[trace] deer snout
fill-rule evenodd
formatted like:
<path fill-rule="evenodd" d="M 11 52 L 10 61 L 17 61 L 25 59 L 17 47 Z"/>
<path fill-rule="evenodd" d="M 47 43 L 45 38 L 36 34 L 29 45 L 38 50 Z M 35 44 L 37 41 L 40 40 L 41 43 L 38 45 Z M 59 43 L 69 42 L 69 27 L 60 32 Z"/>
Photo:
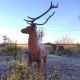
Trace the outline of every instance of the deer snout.
<path fill-rule="evenodd" d="M 27 30 L 24 28 L 25 29 L 21 29 L 21 32 L 27 34 Z"/>
<path fill-rule="evenodd" d="M 21 32 L 24 33 L 25 33 L 24 29 L 21 29 Z"/>
<path fill-rule="evenodd" d="M 23 29 L 21 29 L 22 34 L 23 33 Z"/>

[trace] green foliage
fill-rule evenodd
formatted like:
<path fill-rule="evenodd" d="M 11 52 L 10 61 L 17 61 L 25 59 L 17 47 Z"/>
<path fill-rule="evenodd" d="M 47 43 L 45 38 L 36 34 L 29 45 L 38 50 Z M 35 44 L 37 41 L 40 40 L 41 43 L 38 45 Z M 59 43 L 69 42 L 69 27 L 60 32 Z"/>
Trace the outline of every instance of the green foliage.
<path fill-rule="evenodd" d="M 15 52 L 15 50 L 18 52 L 20 52 L 21 48 L 16 46 L 16 44 L 12 43 L 11 44 L 7 44 L 5 47 L 8 52 L 10 53 Z"/>
<path fill-rule="evenodd" d="M 4 54 L 9 56 L 10 55 L 12 54 L 13 55 L 16 53 L 20 53 L 21 52 L 21 48 L 17 46 L 17 45 L 16 41 L 15 43 L 9 38 L 5 35 L 3 37 L 4 42 L 3 43 L 3 47 L 0 48 L 0 55 L 3 55 L 4 57 Z"/>
<path fill-rule="evenodd" d="M 15 51 L 15 45 L 13 44 L 7 44 L 5 47 L 7 51 L 11 53 L 11 52 Z"/>
<path fill-rule="evenodd" d="M 80 44 L 77 44 L 77 45 L 76 49 L 79 54 L 80 54 Z"/>
<path fill-rule="evenodd" d="M 9 56 L 10 54 L 12 56 L 16 54 L 14 53 L 20 53 L 22 49 L 21 48 L 16 46 L 16 44 L 12 43 L 8 43 L 10 44 L 6 44 L 4 47 L 0 48 L 0 55 L 4 55 L 2 56 L 7 55 Z"/>

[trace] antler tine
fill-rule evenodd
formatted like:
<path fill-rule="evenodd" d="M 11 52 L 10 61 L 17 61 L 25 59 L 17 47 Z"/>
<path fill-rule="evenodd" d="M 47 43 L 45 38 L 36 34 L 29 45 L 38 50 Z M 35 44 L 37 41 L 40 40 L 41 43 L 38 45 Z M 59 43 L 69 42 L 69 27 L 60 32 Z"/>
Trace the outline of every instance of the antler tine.
<path fill-rule="evenodd" d="M 28 22 L 32 22 L 31 21 L 24 19 L 24 21 Z"/>
<path fill-rule="evenodd" d="M 54 7 L 57 8 L 58 8 L 59 3 Z"/>
<path fill-rule="evenodd" d="M 51 3 L 50 8 L 58 8 L 59 2 L 55 7 L 54 3 L 52 6 L 52 0 Z"/>
<path fill-rule="evenodd" d="M 36 18 L 32 18 L 28 16 L 26 16 L 30 19 L 34 19 Z"/>
<path fill-rule="evenodd" d="M 52 5 L 52 0 L 51 3 L 50 8 L 53 8 L 54 5 Z"/>
<path fill-rule="evenodd" d="M 40 24 L 36 23 L 36 25 L 43 25 L 53 16 L 55 12 L 53 12 L 51 16 L 50 14 L 49 16 L 44 23 Z"/>
<path fill-rule="evenodd" d="M 24 21 L 25 21 L 29 24 L 32 22 L 29 20 L 24 19 Z"/>

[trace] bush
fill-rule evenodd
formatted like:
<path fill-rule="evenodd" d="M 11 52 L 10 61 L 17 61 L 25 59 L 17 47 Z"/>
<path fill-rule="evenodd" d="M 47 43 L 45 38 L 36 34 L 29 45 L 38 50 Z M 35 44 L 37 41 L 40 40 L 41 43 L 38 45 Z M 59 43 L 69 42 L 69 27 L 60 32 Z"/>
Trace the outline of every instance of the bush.
<path fill-rule="evenodd" d="M 10 70 L 11 74 L 9 78 L 8 76 L 8 80 L 41 80 L 41 76 L 39 76 L 35 71 L 32 75 L 31 73 L 27 66 L 23 63 L 22 64 L 18 62 L 15 62 L 11 64 L 11 72 Z"/>
<path fill-rule="evenodd" d="M 20 53 L 22 49 L 19 47 L 18 47 L 13 43 L 9 44 L 6 44 L 4 47 L 0 48 L 0 55 L 6 56 L 4 55 L 9 56 L 14 56 L 16 52 L 17 53 Z"/>
<path fill-rule="evenodd" d="M 72 50 L 68 48 L 68 49 L 65 50 L 66 55 L 68 56 L 72 56 L 74 54 Z"/>

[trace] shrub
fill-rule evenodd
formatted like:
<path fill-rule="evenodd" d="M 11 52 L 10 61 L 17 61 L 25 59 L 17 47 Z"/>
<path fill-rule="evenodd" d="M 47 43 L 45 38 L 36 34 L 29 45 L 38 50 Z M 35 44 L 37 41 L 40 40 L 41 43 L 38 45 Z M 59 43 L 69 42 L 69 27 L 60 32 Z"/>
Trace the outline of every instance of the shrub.
<path fill-rule="evenodd" d="M 27 66 L 23 63 L 22 64 L 18 62 L 15 62 L 11 64 L 11 72 L 10 70 L 11 74 L 9 78 L 8 76 L 8 80 L 41 80 L 41 76 L 39 75 L 35 72 L 32 74 L 31 73 Z"/>
<path fill-rule="evenodd" d="M 15 56 L 15 53 L 20 53 L 22 49 L 21 48 L 16 46 L 14 43 L 9 43 L 11 44 L 6 44 L 4 47 L 0 48 L 0 55 L 4 55 L 3 56 L 5 55 L 10 56 Z"/>

